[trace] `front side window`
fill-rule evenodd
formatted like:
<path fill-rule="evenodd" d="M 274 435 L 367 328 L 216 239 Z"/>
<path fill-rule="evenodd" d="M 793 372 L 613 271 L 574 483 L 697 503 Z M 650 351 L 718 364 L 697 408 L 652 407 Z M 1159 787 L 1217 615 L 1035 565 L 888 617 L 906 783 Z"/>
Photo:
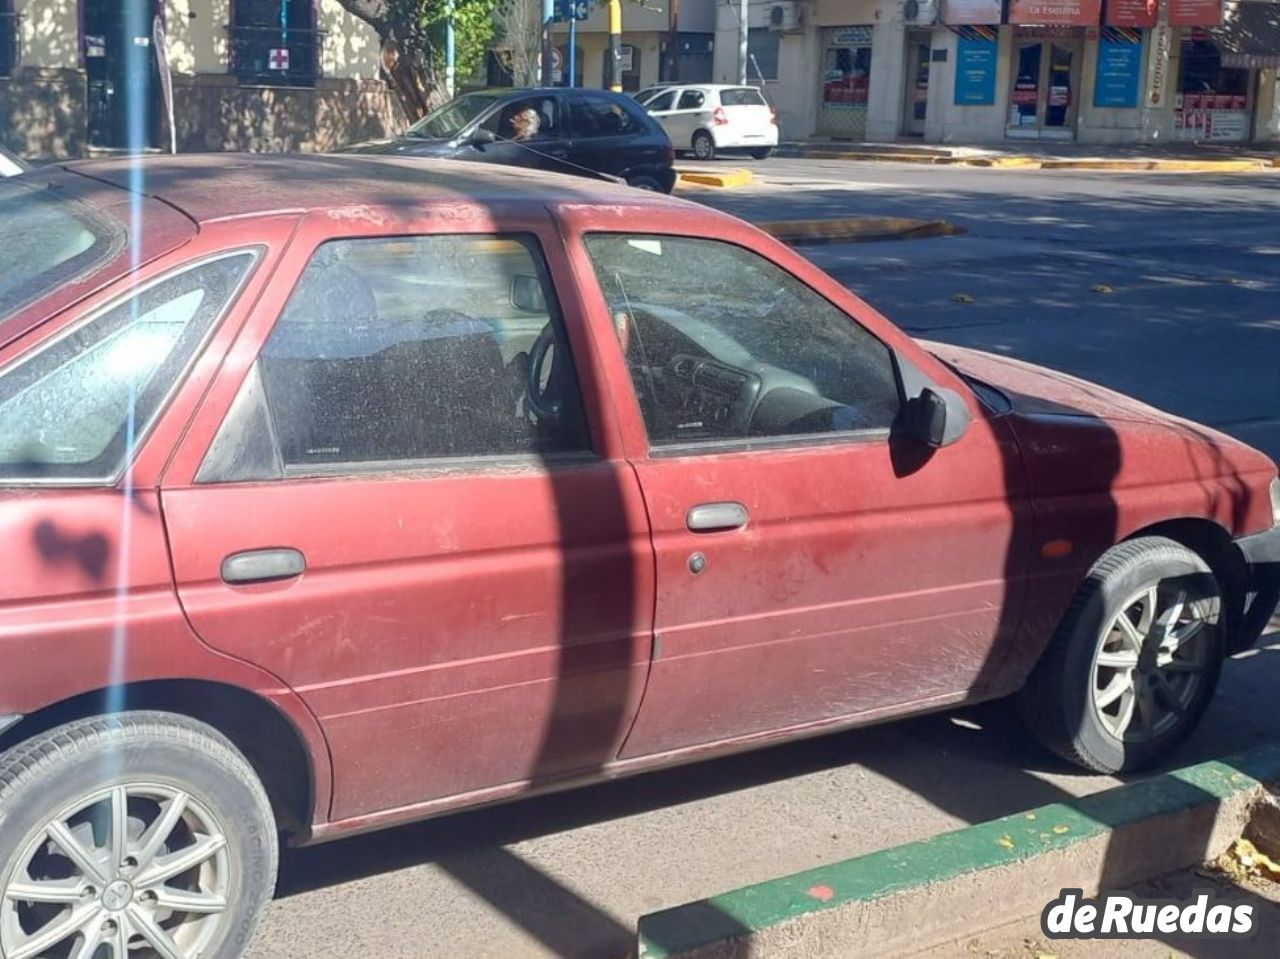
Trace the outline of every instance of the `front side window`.
<path fill-rule="evenodd" d="M 151 285 L 0 372 L 0 480 L 79 480 L 105 482 L 118 475 L 241 284 L 256 256 L 246 251 L 210 260 Z"/>
<path fill-rule="evenodd" d="M 219 482 L 392 469 L 431 460 L 522 455 L 551 456 L 590 451 L 579 390 L 541 254 L 534 241 L 523 237 L 425 236 L 331 241 L 320 248 L 299 281 L 201 467 L 199 482 Z"/>
<path fill-rule="evenodd" d="M 559 100 L 556 96 L 539 96 L 519 98 L 504 102 L 500 108 L 496 109 L 481 122 L 480 126 L 500 138 L 519 141 L 560 139 L 566 136 L 562 128 Z"/>
<path fill-rule="evenodd" d="M 823 435 L 888 430 L 896 419 L 900 402 L 896 373 L 889 349 L 837 307 L 765 258 L 740 247 L 714 240 L 648 235 L 595 234 L 585 242 L 624 351 L 650 439 L 654 445 Z"/>
<path fill-rule="evenodd" d="M 672 109 L 676 94 L 673 90 L 658 95 L 644 102 L 645 108 L 651 112 L 668 111 Z"/>

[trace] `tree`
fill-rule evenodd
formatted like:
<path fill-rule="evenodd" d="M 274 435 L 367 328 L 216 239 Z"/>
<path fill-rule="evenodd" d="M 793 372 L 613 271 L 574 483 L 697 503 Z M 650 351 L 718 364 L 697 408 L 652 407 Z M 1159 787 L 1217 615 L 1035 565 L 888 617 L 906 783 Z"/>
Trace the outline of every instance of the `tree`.
<path fill-rule="evenodd" d="M 494 16 L 498 37 L 503 47 L 501 54 L 504 65 L 511 75 L 516 86 L 537 86 L 540 81 L 540 58 L 542 51 L 541 25 L 543 9 L 541 0 L 497 0 Z"/>
<path fill-rule="evenodd" d="M 381 42 L 381 64 L 407 117 L 411 122 L 423 116 L 446 99 L 444 79 L 445 66 L 444 45 L 445 27 L 450 13 L 448 0 L 337 0 L 346 10 L 373 28 Z M 458 75 L 469 73 L 486 49 L 493 33 L 493 12 L 497 0 L 453 0 L 453 14 Z"/>

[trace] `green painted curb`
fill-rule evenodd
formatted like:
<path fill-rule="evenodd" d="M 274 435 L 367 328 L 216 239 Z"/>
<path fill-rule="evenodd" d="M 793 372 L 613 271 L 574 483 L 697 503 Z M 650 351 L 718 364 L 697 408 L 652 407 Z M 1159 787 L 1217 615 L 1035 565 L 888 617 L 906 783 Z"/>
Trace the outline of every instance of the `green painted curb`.
<path fill-rule="evenodd" d="M 1097 837 L 1118 828 L 1223 799 L 1280 779 L 1280 744 L 1272 744 L 1237 756 L 1198 764 L 1133 784 L 1121 786 L 1068 803 L 1056 803 L 923 840 L 783 877 L 641 917 L 639 959 L 659 959 L 755 932 L 796 918 L 860 902 L 871 902 L 907 890 L 1022 861 Z"/>

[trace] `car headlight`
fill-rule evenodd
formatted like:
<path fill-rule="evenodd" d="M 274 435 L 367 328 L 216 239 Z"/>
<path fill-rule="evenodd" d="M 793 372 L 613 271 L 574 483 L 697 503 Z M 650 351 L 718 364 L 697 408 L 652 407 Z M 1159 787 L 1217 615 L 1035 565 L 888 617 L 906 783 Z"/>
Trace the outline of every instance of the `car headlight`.
<path fill-rule="evenodd" d="M 1280 526 L 1280 476 L 1272 480 L 1270 487 L 1270 494 L 1273 516 L 1273 525 Z"/>

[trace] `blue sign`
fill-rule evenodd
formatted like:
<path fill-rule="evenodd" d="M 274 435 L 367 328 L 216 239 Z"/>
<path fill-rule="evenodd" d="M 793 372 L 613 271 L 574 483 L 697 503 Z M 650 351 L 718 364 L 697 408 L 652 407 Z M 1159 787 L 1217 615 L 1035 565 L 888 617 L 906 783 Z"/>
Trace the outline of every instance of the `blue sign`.
<path fill-rule="evenodd" d="M 998 44 L 995 39 L 961 37 L 957 41 L 956 74 L 954 103 L 961 106 L 980 105 L 993 105 L 995 101 Z"/>
<path fill-rule="evenodd" d="M 1094 107 L 1117 108 L 1136 108 L 1139 104 L 1139 90 L 1143 56 L 1142 32 L 1138 30 L 1110 28 L 1104 28 L 1099 44 L 1094 102 Z"/>
<path fill-rule="evenodd" d="M 588 19 L 590 12 L 590 0 L 555 0 L 553 18 L 557 23 L 572 20 L 582 21 Z"/>

